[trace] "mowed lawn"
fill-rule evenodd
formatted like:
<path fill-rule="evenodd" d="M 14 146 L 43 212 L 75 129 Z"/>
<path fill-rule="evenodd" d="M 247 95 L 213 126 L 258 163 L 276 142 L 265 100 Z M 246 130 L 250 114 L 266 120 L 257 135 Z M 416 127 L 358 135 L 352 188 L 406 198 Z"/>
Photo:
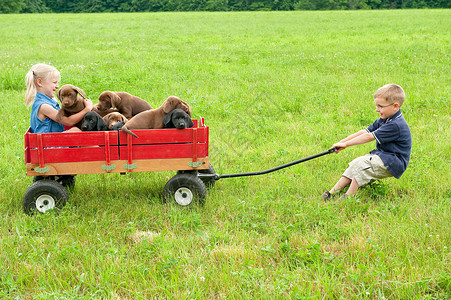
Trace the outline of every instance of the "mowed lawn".
<path fill-rule="evenodd" d="M 451 192 L 450 17 L 450 10 L 392 10 L 384 11 L 95 14 L 42 14 L 0 15 L 0 144 L 0 297 L 7 299 L 144 299 L 155 298 L 184 299 L 349 299 L 448 299 L 451 294 L 450 250 L 451 244 Z M 409 167 L 400 180 L 390 178 L 360 189 L 355 197 L 342 201 L 322 202 L 319 196 L 339 179 L 348 162 L 374 148 L 374 143 L 357 146 L 266 175 L 219 180 L 208 192 L 205 204 L 186 208 L 161 201 L 162 188 L 175 172 L 79 175 L 68 204 L 60 211 L 30 217 L 23 213 L 22 198 L 34 179 L 26 176 L 23 135 L 29 126 L 29 111 L 24 107 L 25 75 L 31 66 L 39 62 L 51 64 L 61 71 L 61 85 L 70 83 L 83 89 L 95 104 L 103 90 L 124 91 L 141 97 L 157 108 L 169 95 L 176 95 L 192 105 L 193 118 L 203 117 L 210 128 L 210 160 L 218 174 L 260 171 L 327 150 L 332 144 L 372 123 L 377 117 L 372 94 L 385 83 L 397 83 L 405 89 L 406 99 L 402 111 L 412 131 L 413 147 Z"/>

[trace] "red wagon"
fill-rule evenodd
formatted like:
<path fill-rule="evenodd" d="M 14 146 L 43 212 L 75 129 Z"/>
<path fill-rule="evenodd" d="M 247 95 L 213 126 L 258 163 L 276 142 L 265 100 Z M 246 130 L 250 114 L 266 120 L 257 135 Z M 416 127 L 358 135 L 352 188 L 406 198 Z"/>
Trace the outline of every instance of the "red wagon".
<path fill-rule="evenodd" d="M 136 138 L 121 131 L 112 131 L 34 134 L 27 131 L 24 136 L 25 142 L 25 160 L 28 176 L 34 176 L 34 182 L 25 193 L 23 203 L 25 212 L 31 214 L 37 211 L 43 213 L 50 209 L 63 208 L 69 198 L 67 189 L 75 184 L 75 175 L 82 174 L 107 173 L 117 173 L 177 170 L 177 174 L 168 181 L 163 190 L 163 199 L 168 200 L 173 200 L 180 205 L 186 206 L 194 202 L 203 202 L 206 195 L 206 186 L 214 184 L 214 177 L 199 177 L 198 173 L 214 174 L 214 170 L 209 161 L 208 155 L 209 137 L 209 128 L 204 123 L 204 118 L 193 120 L 194 127 L 184 129 L 133 130 L 140 138 Z"/>

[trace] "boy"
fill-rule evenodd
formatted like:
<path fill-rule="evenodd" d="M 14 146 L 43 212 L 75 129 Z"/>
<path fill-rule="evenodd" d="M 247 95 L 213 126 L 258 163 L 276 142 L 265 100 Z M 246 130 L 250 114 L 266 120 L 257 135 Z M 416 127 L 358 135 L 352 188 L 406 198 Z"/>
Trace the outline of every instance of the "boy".
<path fill-rule="evenodd" d="M 331 190 L 326 190 L 322 196 L 322 200 L 328 200 L 335 197 L 335 192 L 340 190 L 349 185 L 349 190 L 339 198 L 343 199 L 349 196 L 354 196 L 358 188 L 376 180 L 392 176 L 399 179 L 405 170 L 409 161 L 411 150 L 411 135 L 410 130 L 401 112 L 400 108 L 404 102 L 405 96 L 403 89 L 399 85 L 393 84 L 387 84 L 377 90 L 374 96 L 376 110 L 379 114 L 380 118 L 367 128 L 359 131 L 336 143 L 331 148 L 337 148 L 337 153 L 350 146 L 362 144 L 370 142 L 376 139 L 376 148 L 366 155 L 353 160 L 343 174 L 341 178 Z"/>

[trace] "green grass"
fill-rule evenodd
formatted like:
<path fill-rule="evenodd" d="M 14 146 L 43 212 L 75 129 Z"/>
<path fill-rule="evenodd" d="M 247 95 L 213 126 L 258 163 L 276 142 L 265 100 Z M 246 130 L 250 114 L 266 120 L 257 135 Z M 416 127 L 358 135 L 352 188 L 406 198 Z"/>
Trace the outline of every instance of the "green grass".
<path fill-rule="evenodd" d="M 92 14 L 0 15 L 0 116 L 0 141 L 2 149 L 0 156 L 0 297 L 15 299 L 131 299 L 165 298 L 182 299 L 228 298 L 299 299 L 324 298 L 413 299 L 448 299 L 451 294 L 451 221 L 450 156 L 451 150 L 450 67 L 450 10 L 398 10 L 389 11 L 218 13 Z M 29 125 L 29 112 L 23 104 L 25 91 L 24 76 L 31 66 L 39 62 L 51 63 L 62 72 L 61 84 L 71 83 L 82 88 L 95 103 L 103 90 L 126 91 L 146 99 L 152 106 L 159 106 L 168 95 L 177 95 L 190 104 L 195 118 L 202 116 L 210 127 L 210 160 L 219 174 L 263 170 L 326 150 L 335 142 L 351 133 L 364 128 L 377 118 L 372 95 L 382 85 L 392 82 L 402 85 L 408 97 L 402 109 L 414 137 L 411 161 L 405 174 L 398 180 L 391 178 L 360 190 L 356 196 L 341 203 L 319 201 L 321 193 L 335 183 L 350 160 L 374 148 L 374 144 L 358 146 L 263 176 L 219 180 L 208 193 L 205 206 L 188 209 L 160 202 L 161 190 L 175 172 L 79 175 L 68 204 L 61 212 L 29 217 L 22 212 L 22 197 L 33 179 L 25 175 L 23 135 Z"/>

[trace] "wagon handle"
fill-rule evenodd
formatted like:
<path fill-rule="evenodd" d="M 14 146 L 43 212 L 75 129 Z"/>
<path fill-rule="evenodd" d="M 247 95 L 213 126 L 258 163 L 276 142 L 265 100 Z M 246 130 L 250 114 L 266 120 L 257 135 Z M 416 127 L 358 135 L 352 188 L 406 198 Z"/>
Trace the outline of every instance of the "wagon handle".
<path fill-rule="evenodd" d="M 337 151 L 337 148 L 332 148 L 328 150 L 314 155 L 303 158 L 274 168 L 262 171 L 242 173 L 232 174 L 226 174 L 222 175 L 218 174 L 211 174 L 199 173 L 198 176 L 200 178 L 213 178 L 216 180 L 223 178 L 241 177 L 261 175 L 269 173 L 301 163 L 322 156 L 333 153 Z"/>

